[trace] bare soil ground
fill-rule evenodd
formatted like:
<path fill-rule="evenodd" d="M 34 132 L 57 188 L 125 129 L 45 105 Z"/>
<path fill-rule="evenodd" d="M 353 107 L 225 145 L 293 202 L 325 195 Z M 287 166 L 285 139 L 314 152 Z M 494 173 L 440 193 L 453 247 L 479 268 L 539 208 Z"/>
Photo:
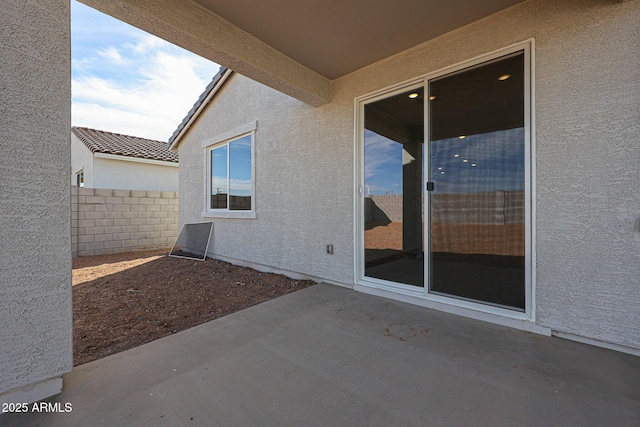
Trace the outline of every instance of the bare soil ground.
<path fill-rule="evenodd" d="M 314 282 L 294 280 L 282 275 L 264 273 L 215 260 L 197 261 L 167 256 L 168 250 L 74 258 L 73 263 L 73 291 L 74 365 L 80 365 L 155 340 L 314 284 Z"/>

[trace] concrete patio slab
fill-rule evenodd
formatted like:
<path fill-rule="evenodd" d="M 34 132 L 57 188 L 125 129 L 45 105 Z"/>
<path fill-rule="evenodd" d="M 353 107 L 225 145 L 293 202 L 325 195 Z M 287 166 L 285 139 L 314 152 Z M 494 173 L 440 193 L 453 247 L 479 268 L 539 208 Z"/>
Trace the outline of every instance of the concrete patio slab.
<path fill-rule="evenodd" d="M 11 414 L 0 416 L 0 425 L 9 426 L 326 426 L 640 426 L 640 357 L 560 339 L 545 337 L 380 298 L 322 283 L 154 342 L 78 367 L 64 377 L 64 392 L 49 401 L 72 405 L 72 412 Z"/>

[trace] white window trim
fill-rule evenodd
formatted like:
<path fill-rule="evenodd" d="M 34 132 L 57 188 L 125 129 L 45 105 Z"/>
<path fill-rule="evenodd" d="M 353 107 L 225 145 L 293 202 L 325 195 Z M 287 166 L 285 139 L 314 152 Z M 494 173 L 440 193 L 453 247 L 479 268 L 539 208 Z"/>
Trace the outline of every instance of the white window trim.
<path fill-rule="evenodd" d="M 354 199 L 354 289 L 373 294 L 489 322 L 548 335 L 551 330 L 536 324 L 536 298 L 535 285 L 536 281 L 535 226 L 535 130 L 535 39 L 531 39 L 500 49 L 362 96 L 354 100 L 354 115 L 355 119 L 354 134 L 354 185 Z M 524 50 L 525 58 L 525 176 L 528 194 L 525 204 L 526 214 L 525 218 L 526 296 L 525 312 L 519 312 L 474 302 L 427 293 L 428 287 L 418 289 L 411 286 L 365 277 L 363 268 L 364 262 L 361 250 L 364 244 L 362 201 L 364 192 L 364 164 L 363 145 L 364 105 L 419 86 L 427 88 L 430 80 L 513 53 Z M 429 111 L 425 107 L 425 134 L 428 134 L 427 124 Z"/>
<path fill-rule="evenodd" d="M 84 168 L 81 169 L 75 173 L 76 182 L 76 186 L 79 188 L 83 188 L 85 187 L 84 183 L 85 184 Z M 78 179 L 81 174 L 82 178 L 82 185 L 78 185 L 81 183 L 78 183 Z"/>
<path fill-rule="evenodd" d="M 203 207 L 202 218 L 227 218 L 250 219 L 256 219 L 256 187 L 255 164 L 256 133 L 259 121 L 255 120 L 238 126 L 234 128 L 202 141 L 201 146 L 203 150 L 205 177 L 204 177 Z M 211 171 L 210 152 L 215 148 L 233 141 L 247 135 L 251 135 L 251 174 L 252 178 L 251 189 L 252 193 L 251 202 L 251 210 L 210 209 L 209 201 L 209 191 L 211 180 Z"/>

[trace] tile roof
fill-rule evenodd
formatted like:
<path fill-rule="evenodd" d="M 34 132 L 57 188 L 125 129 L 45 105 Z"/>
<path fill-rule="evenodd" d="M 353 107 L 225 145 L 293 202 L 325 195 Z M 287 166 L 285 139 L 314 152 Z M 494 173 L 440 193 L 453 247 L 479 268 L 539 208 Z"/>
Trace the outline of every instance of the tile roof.
<path fill-rule="evenodd" d="M 190 110 L 174 132 L 169 139 L 168 144 L 170 147 L 174 142 L 175 140 L 181 133 L 188 124 L 193 117 L 198 112 L 209 95 L 209 94 L 217 85 L 220 80 L 227 71 L 228 69 L 225 67 L 221 66 L 218 72 L 207 86 L 203 92 Z"/>
<path fill-rule="evenodd" d="M 114 133 L 81 127 L 72 127 L 72 131 L 85 145 L 93 153 L 102 153 L 171 162 L 178 163 L 178 153 L 168 150 L 167 143 L 165 142 Z"/>

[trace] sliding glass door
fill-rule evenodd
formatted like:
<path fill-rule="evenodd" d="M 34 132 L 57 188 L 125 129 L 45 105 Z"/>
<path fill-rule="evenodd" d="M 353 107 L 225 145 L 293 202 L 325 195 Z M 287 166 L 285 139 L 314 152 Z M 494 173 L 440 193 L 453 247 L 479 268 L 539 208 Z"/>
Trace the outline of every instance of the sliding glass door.
<path fill-rule="evenodd" d="M 366 276 L 392 282 L 420 287 L 424 287 L 423 202 L 424 89 L 419 87 L 364 105 L 364 272 Z"/>
<path fill-rule="evenodd" d="M 528 157 L 527 62 L 524 49 L 465 68 L 424 80 L 416 84 L 361 102 L 361 222 L 360 271 L 362 281 L 432 299 L 467 301 L 514 311 L 527 311 L 527 227 L 529 204 Z"/>
<path fill-rule="evenodd" d="M 429 292 L 517 310 L 525 310 L 525 193 L 524 52 L 519 52 L 481 65 L 429 81 L 430 106 L 429 111 L 429 181 L 434 185 L 429 197 L 429 225 L 430 247 Z"/>

